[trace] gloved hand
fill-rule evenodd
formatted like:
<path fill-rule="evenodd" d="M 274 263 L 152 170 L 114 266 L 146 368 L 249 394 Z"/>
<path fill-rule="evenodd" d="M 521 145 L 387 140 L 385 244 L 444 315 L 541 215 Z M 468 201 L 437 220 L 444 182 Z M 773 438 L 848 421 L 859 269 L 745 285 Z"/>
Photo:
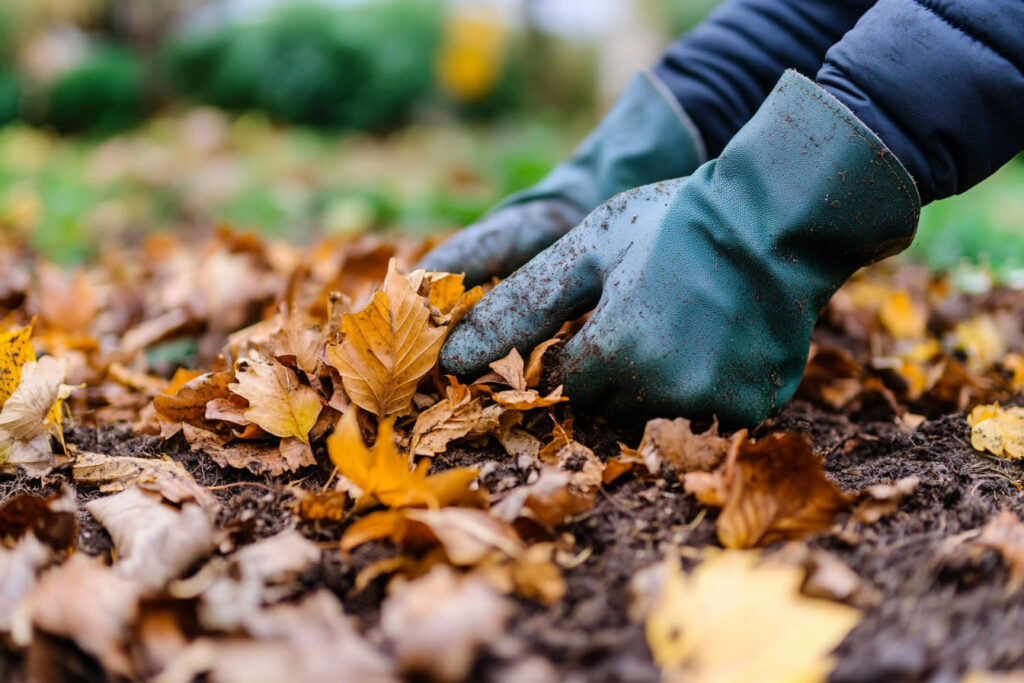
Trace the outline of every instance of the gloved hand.
<path fill-rule="evenodd" d="M 606 201 L 574 230 L 490 292 L 451 334 L 440 355 L 443 372 L 474 376 L 515 347 L 523 354 L 554 333 L 562 323 L 597 306 L 588 322 L 560 351 L 565 387 L 574 404 L 594 404 L 614 415 L 717 417 L 729 427 L 755 425 L 790 398 L 804 371 L 812 325 L 830 296 L 857 268 L 904 248 L 912 239 L 921 205 L 913 180 L 880 140 L 841 103 L 809 79 L 787 71 L 749 123 L 731 140 L 718 159 L 705 164 L 691 177 L 640 187 Z"/>
<path fill-rule="evenodd" d="M 495 276 L 504 277 L 562 237 L 603 201 L 621 191 L 654 181 L 689 174 L 704 160 L 703 147 L 698 133 L 678 103 L 653 73 L 646 72 L 635 75 L 615 104 L 570 159 L 558 165 L 535 186 L 508 198 L 474 224 L 461 231 L 426 255 L 417 267 L 450 272 L 464 272 L 466 284 L 479 284 Z"/>

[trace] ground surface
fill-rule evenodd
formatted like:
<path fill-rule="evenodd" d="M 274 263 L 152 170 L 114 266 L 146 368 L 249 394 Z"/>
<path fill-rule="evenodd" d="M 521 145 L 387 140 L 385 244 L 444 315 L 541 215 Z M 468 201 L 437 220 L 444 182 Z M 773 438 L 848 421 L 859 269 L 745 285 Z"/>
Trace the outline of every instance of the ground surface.
<path fill-rule="evenodd" d="M 847 600 L 863 610 L 863 619 L 839 646 L 832 681 L 955 680 L 971 671 L 1024 668 L 1024 592 L 1010 590 L 1010 563 L 995 550 L 979 551 L 961 542 L 967 533 L 980 529 L 1002 509 L 1021 510 L 1023 468 L 1018 462 L 988 457 L 972 448 L 965 414 L 958 406 L 923 398 L 893 405 L 893 395 L 881 390 L 835 408 L 806 389 L 784 411 L 754 432 L 753 437 L 784 429 L 808 434 L 830 477 L 846 491 L 855 492 L 872 485 L 918 476 L 920 486 L 893 513 L 872 524 L 846 525 L 841 514 L 832 528 L 804 539 L 848 565 L 861 579 L 860 589 Z M 559 525 L 556 534 L 569 559 L 561 563 L 566 583 L 565 597 L 548 606 L 518 597 L 505 635 L 479 650 L 470 674 L 473 679 L 650 681 L 659 679 L 641 624 L 630 619 L 629 581 L 640 571 L 661 560 L 669 548 L 679 547 L 688 567 L 696 549 L 716 544 L 716 514 L 687 493 L 672 471 L 653 476 L 626 475 L 599 489 L 594 506 Z M 181 462 L 198 483 L 211 490 L 224 506 L 215 523 L 243 545 L 293 527 L 322 548 L 320 563 L 303 573 L 300 588 L 290 601 L 323 587 L 336 594 L 364 633 L 378 629 L 387 580 L 385 576 L 356 591 L 356 575 L 372 562 L 397 554 L 391 543 L 376 540 L 344 555 L 336 547 L 347 523 L 303 520 L 295 512 L 294 486 L 319 490 L 331 471 L 321 446 L 317 451 L 319 464 L 295 475 L 274 477 L 219 467 L 200 451 L 192 451 L 180 435 L 168 441 L 124 428 L 67 425 L 65 440 L 83 451 L 147 457 L 163 454 Z M 527 477 L 494 441 L 484 449 L 455 445 L 435 459 L 434 469 L 468 466 L 482 467 L 482 486 L 496 495 L 527 482 Z M 575 438 L 604 460 L 619 456 L 621 442 L 636 445 L 643 425 L 612 429 L 601 419 L 577 414 Z M 946 327 L 986 310 L 1017 310 L 1021 295 L 1006 291 L 993 296 L 959 299 L 956 319 L 929 323 Z M 79 506 L 78 550 L 110 560 L 113 544 L 105 529 Z M 0 501 L 17 493 L 50 494 L 71 481 L 68 471 L 57 470 L 42 482 L 19 476 L 0 480 Z M 60 677 L 93 678 L 101 673 L 94 660 L 68 641 L 57 641 Z M 815 340 L 848 349 L 857 360 L 869 358 L 870 337 L 849 332 L 851 327 L 824 322 Z M 4 678 L 21 678 L 27 669 L 24 653 L 3 649 Z M 79 486 L 79 505 L 100 494 Z"/>

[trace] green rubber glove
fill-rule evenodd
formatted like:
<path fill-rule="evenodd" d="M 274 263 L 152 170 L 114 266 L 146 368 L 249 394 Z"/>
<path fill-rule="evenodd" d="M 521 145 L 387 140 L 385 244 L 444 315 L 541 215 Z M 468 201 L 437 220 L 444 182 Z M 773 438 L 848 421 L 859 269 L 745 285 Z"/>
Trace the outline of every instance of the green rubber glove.
<path fill-rule="evenodd" d="M 495 276 L 504 277 L 562 237 L 603 201 L 622 191 L 648 183 L 691 173 L 704 159 L 703 145 L 695 128 L 676 100 L 651 72 L 641 72 L 633 78 L 599 125 L 586 139 L 571 158 L 559 164 L 535 186 L 509 197 L 474 224 L 461 231 L 426 255 L 418 267 L 450 272 L 464 272 L 466 284 L 479 284 Z"/>
<path fill-rule="evenodd" d="M 676 416 L 719 419 L 728 427 L 754 426 L 790 399 L 804 371 L 812 328 L 820 311 L 838 287 L 858 268 L 907 247 L 914 234 L 921 206 L 913 180 L 882 142 L 839 102 L 809 79 L 789 70 L 753 117 L 716 159 L 705 164 L 690 177 L 649 185 L 618 195 L 590 214 L 584 222 L 489 293 L 454 331 L 440 353 L 443 371 L 474 376 L 515 347 L 523 354 L 556 332 L 562 323 L 595 308 L 587 324 L 560 351 L 566 391 L 575 405 L 589 404 L 616 416 Z"/>

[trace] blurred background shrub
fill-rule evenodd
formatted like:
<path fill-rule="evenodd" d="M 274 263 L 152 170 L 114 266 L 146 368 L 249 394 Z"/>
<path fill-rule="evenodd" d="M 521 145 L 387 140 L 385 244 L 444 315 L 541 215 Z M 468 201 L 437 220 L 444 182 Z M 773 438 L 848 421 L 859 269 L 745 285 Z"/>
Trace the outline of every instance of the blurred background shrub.
<path fill-rule="evenodd" d="M 56 260 L 69 263 L 101 255 L 105 242 L 138 240 L 149 231 L 202 232 L 222 223 L 297 240 L 391 230 L 422 234 L 454 229 L 473 221 L 503 196 L 536 182 L 587 133 L 633 72 L 652 63 L 669 40 L 700 22 L 719 0 L 142 0 L 0 0 L 0 249 L 27 244 Z M 926 206 L 917 239 L 908 256 L 936 268 L 956 267 L 972 282 L 993 278 L 1024 286 L 1024 242 L 1018 236 L 1024 217 L 1024 163 L 1018 160 L 966 195 Z"/>

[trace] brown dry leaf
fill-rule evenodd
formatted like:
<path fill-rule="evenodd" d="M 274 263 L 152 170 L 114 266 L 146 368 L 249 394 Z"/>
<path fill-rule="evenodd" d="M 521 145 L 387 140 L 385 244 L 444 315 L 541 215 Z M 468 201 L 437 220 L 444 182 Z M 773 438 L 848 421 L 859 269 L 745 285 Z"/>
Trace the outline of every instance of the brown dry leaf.
<path fill-rule="evenodd" d="M 1013 459 L 1024 458 L 1024 407 L 1001 408 L 998 403 L 976 406 L 970 413 L 967 420 L 971 430 L 971 444 L 978 451 L 986 451 L 994 455 Z"/>
<path fill-rule="evenodd" d="M 139 483 L 152 482 L 165 474 L 188 480 L 193 478 L 181 463 L 174 461 L 169 458 L 146 458 L 127 456 L 111 456 L 99 453 L 72 450 L 72 478 L 76 484 L 97 487 L 101 492 L 108 493 L 121 491 Z"/>
<path fill-rule="evenodd" d="M 539 392 L 533 389 L 520 390 L 512 389 L 496 393 L 492 396 L 498 404 L 509 410 L 519 410 L 523 411 L 552 406 L 558 403 L 569 401 L 569 397 L 562 396 L 562 386 L 558 385 L 548 396 L 541 396 Z"/>
<path fill-rule="evenodd" d="M 1024 525 L 1015 513 L 1009 510 L 1003 510 L 993 518 L 982 529 L 980 534 L 971 544 L 977 547 L 996 550 L 1003 556 L 1009 569 L 1009 577 L 1007 583 L 1007 592 L 1012 593 L 1024 586 Z"/>
<path fill-rule="evenodd" d="M 208 433 L 205 438 L 190 440 L 192 450 L 204 452 L 221 467 L 229 467 L 248 470 L 254 474 L 263 475 L 279 476 L 287 472 L 293 472 L 302 467 L 314 465 L 315 459 L 308 445 L 294 438 L 283 439 L 278 443 L 259 441 L 234 442 L 225 446 Z"/>
<path fill-rule="evenodd" d="M 186 503 L 179 509 L 164 504 L 159 496 L 147 493 L 135 487 L 116 494 L 91 501 L 84 506 L 110 533 L 118 553 L 118 559 L 114 566 L 119 573 L 149 588 L 160 589 L 187 569 L 197 560 L 211 552 L 215 548 L 214 527 L 207 513 L 198 504 Z"/>
<path fill-rule="evenodd" d="M 206 629 L 230 631 L 238 629 L 259 613 L 264 605 L 288 597 L 299 587 L 299 580 L 302 574 L 319 563 L 322 555 L 318 546 L 293 528 L 243 547 L 228 557 L 226 561 L 210 567 L 215 574 L 212 580 L 184 580 L 171 586 L 172 593 L 179 598 L 194 598 L 194 592 L 199 592 L 198 618 Z"/>
<path fill-rule="evenodd" d="M 311 377 L 315 374 L 319 365 L 326 340 L 325 332 L 321 324 L 315 319 L 297 308 L 293 304 L 279 314 L 280 328 L 272 334 L 270 339 L 274 357 L 286 365 L 294 365 Z"/>
<path fill-rule="evenodd" d="M 199 426 L 207 425 L 206 415 L 207 403 L 218 398 L 228 399 L 232 394 L 228 386 L 235 381 L 234 373 L 228 371 L 212 372 L 188 379 L 190 372 L 186 372 L 175 375 L 165 394 L 156 396 L 153 401 L 154 409 L 161 420 L 172 427 L 170 434 L 164 433 L 165 438 L 177 432 L 181 423 Z M 184 383 L 179 385 L 180 379 L 187 379 Z"/>
<path fill-rule="evenodd" d="M 389 507 L 428 507 L 433 508 L 456 504 L 480 504 L 480 494 L 468 488 L 478 475 L 476 469 L 455 468 L 431 475 L 426 474 L 430 464 L 429 460 L 423 461 L 411 471 L 408 458 L 396 451 L 393 439 L 393 425 L 391 420 L 382 420 L 372 451 L 364 445 L 354 410 L 349 410 L 327 440 L 328 453 L 339 472 L 362 491 L 363 504 L 378 502 Z"/>
<path fill-rule="evenodd" d="M 78 531 L 77 513 L 77 499 L 74 489 L 64 486 L 61 491 L 47 498 L 25 493 L 10 496 L 0 504 L 0 548 L 13 546 L 20 540 L 31 534 L 55 551 L 60 552 L 71 550 L 76 543 Z M 5 592 L 0 589 L 0 597 Z M 5 584 L 0 580 L 0 587 Z"/>
<path fill-rule="evenodd" d="M 131 661 L 126 652 L 125 640 L 129 635 L 129 627 L 136 615 L 142 587 L 134 581 L 117 573 L 97 559 L 74 553 L 67 562 L 45 572 L 16 611 L 14 631 L 16 641 L 23 646 L 28 645 L 33 628 L 46 633 L 69 639 L 85 652 L 95 657 L 107 671 L 128 678 L 132 675 Z"/>
<path fill-rule="evenodd" d="M 36 582 L 36 574 L 54 560 L 55 553 L 34 534 L 28 534 L 10 550 L 0 543 L 0 634 L 9 634 L 14 626 L 17 606 L 28 593 Z"/>
<path fill-rule="evenodd" d="M 362 683 L 397 683 L 392 665 L 360 634 L 353 620 L 346 616 L 338 599 L 330 592 L 321 590 L 296 603 L 281 604 L 255 612 L 247 618 L 237 638 L 201 637 L 192 642 L 172 659 L 156 679 L 157 683 L 184 683 L 199 679 L 232 683 L 252 681 L 308 681 L 319 683 L 334 681 L 358 681 Z"/>
<path fill-rule="evenodd" d="M 228 385 L 231 391 L 249 401 L 250 406 L 245 412 L 245 417 L 269 433 L 282 438 L 293 437 L 309 445 L 309 432 L 315 424 L 323 407 L 317 394 L 311 387 L 300 383 L 295 372 L 275 361 L 265 362 L 248 359 L 238 362 L 236 369 L 237 383 Z"/>
<path fill-rule="evenodd" d="M 341 344 L 327 346 L 326 361 L 340 372 L 346 392 L 355 404 L 380 417 L 402 414 L 407 411 L 418 382 L 435 365 L 447 328 L 431 326 L 429 309 L 426 299 L 420 296 L 407 278 L 399 274 L 392 259 L 382 291 L 375 294 L 370 304 L 359 313 L 344 315 L 341 326 L 345 336 Z"/>
<path fill-rule="evenodd" d="M 527 391 L 527 383 L 524 374 L 524 362 L 521 356 L 514 347 L 511 352 L 505 357 L 489 364 L 489 366 L 500 379 L 514 390 L 523 391 Z"/>
<path fill-rule="evenodd" d="M 68 367 L 66 361 L 59 361 L 51 356 L 46 356 L 38 361 L 28 361 L 22 366 L 20 383 L 4 404 L 0 414 L 0 433 L 5 432 L 15 439 L 26 442 L 30 441 L 41 434 L 49 427 L 59 428 L 62 415 L 61 403 L 69 396 L 74 388 L 63 383 Z"/>
<path fill-rule="evenodd" d="M 0 406 L 2 406 L 13 393 L 20 383 L 22 368 L 26 363 L 35 360 L 35 355 L 31 342 L 33 326 L 31 325 L 8 332 L 0 333 Z"/>
<path fill-rule="evenodd" d="M 840 410 L 861 392 L 864 370 L 855 360 L 850 352 L 843 348 L 821 346 L 812 344 L 806 369 L 797 390 L 797 396 L 816 402 L 825 404 L 836 410 Z"/>
<path fill-rule="evenodd" d="M 871 524 L 896 511 L 904 497 L 914 494 L 920 483 L 920 479 L 916 476 L 910 476 L 899 480 L 892 484 L 877 484 L 869 487 L 861 492 L 861 501 L 852 515 L 852 520 L 865 524 Z"/>
<path fill-rule="evenodd" d="M 509 525 L 484 511 L 470 508 L 449 507 L 431 510 L 415 509 L 389 510 L 372 513 L 352 524 L 346 531 L 341 542 L 342 551 L 347 552 L 371 540 L 390 538 L 393 543 L 416 545 L 432 542 L 439 543 L 444 549 L 449 562 L 458 566 L 470 566 L 480 563 L 490 552 L 499 551 L 514 559 L 524 555 L 526 547 Z"/>
<path fill-rule="evenodd" d="M 802 596 L 799 590 L 805 574 L 801 569 L 760 561 L 757 553 L 731 550 L 709 554 L 693 572 L 683 576 L 677 558 L 669 556 L 665 584 L 646 621 L 647 638 L 653 657 L 668 677 L 683 677 L 689 681 L 823 681 L 835 663 L 830 653 L 860 620 L 860 612 L 850 606 Z"/>
<path fill-rule="evenodd" d="M 658 418 L 647 422 L 640 445 L 636 450 L 623 449 L 623 457 L 641 459 L 649 472 L 656 473 L 660 471 L 662 463 L 666 461 L 681 473 L 703 470 L 712 470 L 721 463 L 729 449 L 730 439 L 719 436 L 717 422 L 701 434 L 694 434 L 689 420 L 681 417 L 673 420 Z"/>
<path fill-rule="evenodd" d="M 238 683 L 252 681 L 308 681 L 319 683 L 334 681 L 358 681 L 362 683 L 398 683 L 391 664 L 358 631 L 354 622 L 345 615 L 338 599 L 330 592 L 321 590 L 296 603 L 281 604 L 256 612 L 247 619 L 241 634 L 249 637 L 221 638 L 201 637 L 193 641 L 165 666 L 155 683 L 185 683 L 199 679 L 225 683 Z"/>
<path fill-rule="evenodd" d="M 776 433 L 756 442 L 746 440 L 744 432 L 740 432 L 734 439 L 723 469 L 710 474 L 693 472 L 684 476 L 686 490 L 697 495 L 703 502 L 714 505 L 721 502 L 723 508 L 717 522 L 718 538 L 726 548 L 747 548 L 770 543 L 781 538 L 794 538 L 830 527 L 836 514 L 851 504 L 855 498 L 842 492 L 824 473 L 821 459 L 814 454 L 806 437 L 797 433 Z"/>
<path fill-rule="evenodd" d="M 438 565 L 422 578 L 409 582 L 398 579 L 392 582 L 390 593 L 381 607 L 381 629 L 394 648 L 400 668 L 405 673 L 426 675 L 434 680 L 447 681 L 465 680 L 480 648 L 499 637 L 512 610 L 511 605 L 484 581 L 471 575 L 460 577 L 449 566 Z"/>
<path fill-rule="evenodd" d="M 445 451 L 449 443 L 465 436 L 476 427 L 483 417 L 483 409 L 478 399 L 473 399 L 469 388 L 459 382 L 452 376 L 446 391 L 446 397 L 420 414 L 417 418 L 412 431 L 412 449 L 415 456 L 431 456 Z"/>
<path fill-rule="evenodd" d="M 574 485 L 574 480 L 570 473 L 551 466 L 541 467 L 537 480 L 530 484 L 517 487 L 505 493 L 500 501 L 494 505 L 491 511 L 494 516 L 507 521 L 528 520 L 533 522 L 549 533 L 572 516 L 580 514 L 592 508 L 596 499 L 596 491 L 580 491 Z"/>

